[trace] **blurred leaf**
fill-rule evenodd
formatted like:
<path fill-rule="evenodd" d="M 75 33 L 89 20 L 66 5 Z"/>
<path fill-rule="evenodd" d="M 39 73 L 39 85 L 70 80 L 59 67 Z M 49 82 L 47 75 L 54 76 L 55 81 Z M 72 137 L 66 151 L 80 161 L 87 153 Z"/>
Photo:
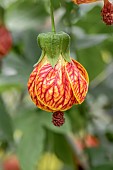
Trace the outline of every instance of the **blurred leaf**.
<path fill-rule="evenodd" d="M 66 164 L 69 164 L 73 165 L 73 161 L 74 157 L 73 158 L 73 153 L 65 137 L 65 135 L 54 133 L 54 151 L 59 158 Z"/>
<path fill-rule="evenodd" d="M 13 140 L 13 130 L 11 117 L 9 115 L 6 110 L 5 105 L 0 95 L 0 139 L 9 141 Z"/>
<path fill-rule="evenodd" d="M 102 58 L 101 49 L 100 50 L 99 46 L 95 46 L 95 47 L 85 49 L 79 50 L 77 54 L 79 54 L 78 57 L 80 61 L 86 69 L 88 71 L 90 82 L 93 79 L 100 73 L 105 69 L 105 65 L 106 65 L 103 60 Z"/>
<path fill-rule="evenodd" d="M 22 168 L 22 170 L 34 170 L 36 168 L 37 162 L 38 161 L 43 150 L 44 138 L 45 135 L 44 132 L 43 128 L 41 127 L 40 120 L 38 114 L 34 111 L 33 110 L 27 111 L 23 110 L 23 112 L 20 112 L 20 115 L 16 115 L 18 116 L 14 119 L 15 129 L 21 131 L 22 133 L 22 139 L 20 141 L 18 149 L 18 154 L 19 158 Z"/>
<path fill-rule="evenodd" d="M 0 0 L 0 4 L 4 7 L 6 7 L 12 4 L 13 3 L 15 3 L 13 2 L 18 0 Z"/>
<path fill-rule="evenodd" d="M 10 89 L 15 87 L 16 88 L 21 88 L 23 83 L 25 82 L 21 81 L 22 80 L 21 77 L 17 76 L 19 75 L 8 76 L 4 75 L 6 76 L 2 75 L 0 75 L 0 93 L 4 91 L 10 90 Z"/>
<path fill-rule="evenodd" d="M 6 21 L 7 25 L 12 29 L 10 30 L 24 30 L 32 28 L 36 28 L 39 26 L 39 22 L 41 27 L 41 25 L 44 21 L 46 17 L 48 14 L 45 9 L 44 6 L 44 2 L 42 1 L 16 1 L 16 2 L 11 4 L 7 9 L 6 14 Z"/>
<path fill-rule="evenodd" d="M 100 35 L 86 35 L 83 37 L 76 40 L 76 45 L 77 49 L 79 49 L 88 48 L 96 45 L 103 42 L 104 41 L 108 38 L 108 35 L 104 34 L 103 35 L 99 34 Z"/>
<path fill-rule="evenodd" d="M 112 160 L 109 159 L 109 155 L 106 148 L 102 146 L 98 146 L 100 147 L 88 148 L 85 150 L 88 155 L 90 158 L 90 159 L 92 166 L 96 167 L 99 166 L 103 165 L 104 164 L 108 164 L 109 165 L 110 164 L 111 166 Z"/>
<path fill-rule="evenodd" d="M 63 3 L 65 8 L 65 12 L 62 18 L 61 23 L 63 19 L 63 23 L 66 25 L 64 26 L 70 26 L 70 28 L 72 24 L 76 22 L 79 16 L 79 7 L 80 6 L 76 5 L 70 1 L 66 1 L 65 3 L 61 2 Z"/>
<path fill-rule="evenodd" d="M 73 168 L 72 166 L 68 165 L 65 164 L 62 170 L 74 170 L 72 169 L 77 170 L 79 169 L 75 167 Z M 81 168 L 81 170 L 82 170 L 82 169 Z"/>
<path fill-rule="evenodd" d="M 51 113 L 47 113 L 43 111 L 39 110 L 39 112 L 38 112 L 31 110 L 23 110 L 23 111 L 21 110 L 20 114 L 17 115 L 14 120 L 15 128 L 16 129 L 22 131 L 23 136 L 19 145 L 18 151 L 21 164 L 23 169 L 22 170 L 26 169 L 30 170 L 34 170 L 33 168 L 35 165 L 36 161 L 38 161 L 39 157 L 44 146 L 44 137 L 45 135 L 43 131 L 44 130 L 43 127 L 45 127 L 52 130 L 53 132 L 62 133 L 68 133 L 70 130 L 70 125 L 67 118 L 65 125 L 60 128 L 58 127 L 54 127 L 54 126 L 51 121 Z M 29 153 L 30 153 L 30 157 L 28 158 Z M 29 163 L 29 164 L 27 163 L 28 161 Z"/>
<path fill-rule="evenodd" d="M 108 140 L 113 143 L 113 132 L 107 131 L 105 134 Z"/>
<path fill-rule="evenodd" d="M 60 128 L 53 125 L 52 122 L 52 113 L 48 113 L 41 110 L 36 111 L 34 110 L 24 110 L 19 112 L 21 113 L 19 114 L 14 118 L 17 120 L 13 121 L 17 123 L 15 124 L 16 128 L 19 128 L 23 130 L 25 129 L 26 130 L 30 128 L 29 123 L 31 123 L 31 121 L 34 121 L 37 125 L 38 123 L 42 126 L 46 127 L 46 128 L 51 130 L 51 131 L 63 134 L 67 133 L 71 131 L 71 125 L 69 119 L 65 114 L 65 117 L 66 121 L 64 125 L 60 127 Z"/>
<path fill-rule="evenodd" d="M 72 108 L 67 111 L 66 111 L 69 116 L 69 118 L 70 118 L 73 131 L 76 133 L 83 129 L 84 129 L 86 123 L 86 119 L 84 109 L 83 112 L 82 110 L 80 114 L 78 107 L 79 106 L 73 106 Z M 81 106 L 80 104 L 79 109 Z"/>
<path fill-rule="evenodd" d="M 103 165 L 96 167 L 95 167 L 90 170 L 112 170 L 113 168 L 113 164 L 103 164 Z"/>
<path fill-rule="evenodd" d="M 29 125 L 31 128 L 27 131 L 26 132 L 23 136 L 19 145 L 18 152 L 18 154 L 20 162 L 22 169 L 23 170 L 32 170 L 36 169 L 37 164 L 37 160 L 38 161 L 43 150 L 44 136 L 44 131 L 40 126 L 35 123 L 31 121 L 31 125 L 30 123 Z"/>

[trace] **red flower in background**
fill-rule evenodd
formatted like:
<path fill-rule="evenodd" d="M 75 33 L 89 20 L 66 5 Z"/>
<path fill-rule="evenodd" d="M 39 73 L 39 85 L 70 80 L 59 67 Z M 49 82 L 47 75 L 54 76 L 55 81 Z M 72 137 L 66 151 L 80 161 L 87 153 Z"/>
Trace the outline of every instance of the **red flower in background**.
<path fill-rule="evenodd" d="M 112 25 L 113 23 L 113 4 L 108 1 L 109 0 L 104 0 L 104 7 L 102 9 L 101 13 L 103 20 L 106 24 L 107 25 Z"/>
<path fill-rule="evenodd" d="M 20 164 L 16 155 L 12 155 L 8 156 L 3 162 L 3 166 L 2 164 L 3 170 L 20 170 Z"/>
<path fill-rule="evenodd" d="M 84 137 L 83 141 L 81 138 L 76 139 L 75 142 L 75 143 L 80 150 L 82 150 L 86 148 L 94 147 L 98 147 L 100 143 L 98 138 L 90 134 L 88 134 Z"/>
<path fill-rule="evenodd" d="M 8 53 L 12 46 L 12 38 L 11 34 L 6 27 L 2 25 L 1 27 L 0 25 L 0 58 L 4 58 L 2 57 L 4 56 Z"/>

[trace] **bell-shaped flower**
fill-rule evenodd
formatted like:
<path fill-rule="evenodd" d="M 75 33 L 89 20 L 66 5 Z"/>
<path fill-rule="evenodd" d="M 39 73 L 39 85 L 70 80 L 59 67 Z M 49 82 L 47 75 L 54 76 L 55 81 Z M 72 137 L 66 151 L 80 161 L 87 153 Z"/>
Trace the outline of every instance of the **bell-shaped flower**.
<path fill-rule="evenodd" d="M 62 111 L 65 111 L 69 109 L 75 104 L 81 104 L 84 100 L 86 96 L 88 89 L 88 84 L 89 82 L 88 75 L 84 67 L 78 62 L 70 57 L 69 50 L 69 44 L 70 38 L 66 33 L 60 32 L 62 33 L 58 33 L 54 34 L 55 33 L 40 34 L 38 37 L 38 41 L 40 46 L 42 50 L 42 54 L 40 59 L 39 60 L 30 76 L 28 83 L 28 90 L 31 97 L 36 106 L 43 110 L 54 113 L 53 116 L 53 121 L 54 125 L 59 126 L 63 124 L 64 120 Z"/>

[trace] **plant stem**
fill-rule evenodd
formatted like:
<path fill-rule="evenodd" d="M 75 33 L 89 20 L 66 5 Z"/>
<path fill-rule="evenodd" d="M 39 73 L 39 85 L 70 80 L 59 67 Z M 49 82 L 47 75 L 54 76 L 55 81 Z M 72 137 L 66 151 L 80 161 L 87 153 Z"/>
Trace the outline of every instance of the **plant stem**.
<path fill-rule="evenodd" d="M 53 9 L 52 0 L 50 0 L 50 10 L 51 20 L 52 28 L 52 32 L 56 33 L 55 26 L 54 18 Z"/>

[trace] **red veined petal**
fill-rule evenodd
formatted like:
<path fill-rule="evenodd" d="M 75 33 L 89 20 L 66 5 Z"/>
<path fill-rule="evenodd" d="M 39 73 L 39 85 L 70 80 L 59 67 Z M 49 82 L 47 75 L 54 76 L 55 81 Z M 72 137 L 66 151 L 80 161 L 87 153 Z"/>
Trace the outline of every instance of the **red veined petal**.
<path fill-rule="evenodd" d="M 60 61 L 53 69 L 50 64 L 46 64 L 42 66 L 36 77 L 35 84 L 36 82 L 36 87 L 35 91 L 38 99 L 45 105 L 52 109 L 53 110 L 59 111 L 59 110 L 63 111 L 69 109 L 75 102 L 75 98 L 72 91 L 71 86 L 66 73 L 65 72 L 65 67 L 63 66 L 62 65 Z"/>
<path fill-rule="evenodd" d="M 67 63 L 66 65 L 66 69 L 69 80 L 72 88 L 73 92 L 74 95 L 79 104 L 83 102 L 86 96 L 88 89 L 88 83 L 89 81 L 87 73 L 85 69 L 81 64 L 74 60 L 73 59 L 71 63 Z"/>

